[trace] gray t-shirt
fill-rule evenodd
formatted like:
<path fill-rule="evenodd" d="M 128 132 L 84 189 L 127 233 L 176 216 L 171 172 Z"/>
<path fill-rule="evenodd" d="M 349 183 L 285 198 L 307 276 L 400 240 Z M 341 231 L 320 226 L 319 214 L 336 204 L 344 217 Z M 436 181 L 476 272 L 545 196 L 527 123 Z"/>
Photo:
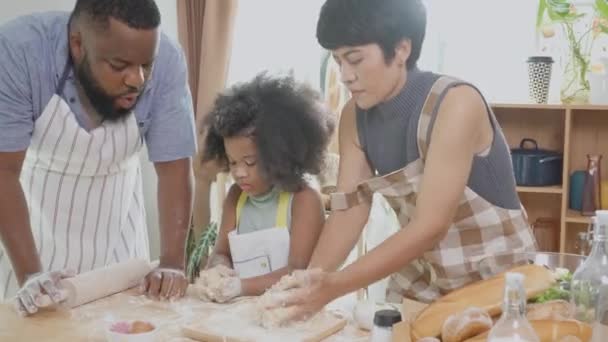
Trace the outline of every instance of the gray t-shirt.
<path fill-rule="evenodd" d="M 417 132 L 418 123 L 422 107 L 431 88 L 440 75 L 413 69 L 408 72 L 408 79 L 404 87 L 397 96 L 368 110 L 362 110 L 358 108 L 356 112 L 358 136 L 370 164 L 378 175 L 384 175 L 402 168 L 419 158 Z M 487 107 L 489 116 L 494 129 L 494 139 L 486 156 L 475 156 L 468 182 L 468 186 L 482 197 L 494 205 L 509 209 L 520 209 L 520 202 L 516 190 L 515 182 L 509 148 L 499 125 L 489 107 Z M 437 113 L 438 105 L 433 112 L 427 140 L 430 144 L 430 135 Z M 473 86 L 463 82 L 457 82 L 451 86 Z M 439 104 L 445 95 L 445 91 L 439 98 Z"/>
<path fill-rule="evenodd" d="M 22 151 L 28 148 L 32 134 L 35 120 L 39 117 L 55 92 L 68 58 L 68 39 L 67 26 L 70 13 L 65 12 L 46 12 L 19 17 L 0 26 L 0 152 Z M 134 110 L 137 121 L 146 143 L 150 160 L 154 162 L 170 161 L 193 156 L 196 151 L 194 116 L 191 95 L 189 90 L 187 67 L 184 55 L 179 45 L 162 33 L 159 45 L 159 50 L 151 76 Z M 60 95 L 68 103 L 78 122 L 84 122 L 85 114 L 78 96 L 73 72 L 71 69 L 63 91 Z"/>

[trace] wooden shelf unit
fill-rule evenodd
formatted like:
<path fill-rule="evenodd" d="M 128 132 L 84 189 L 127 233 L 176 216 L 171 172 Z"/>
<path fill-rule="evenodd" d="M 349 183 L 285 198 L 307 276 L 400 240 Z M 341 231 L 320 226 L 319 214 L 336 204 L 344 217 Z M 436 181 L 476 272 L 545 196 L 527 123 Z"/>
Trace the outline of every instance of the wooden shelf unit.
<path fill-rule="evenodd" d="M 573 253 L 577 232 L 586 231 L 591 217 L 582 216 L 578 211 L 569 209 L 569 184 L 571 172 L 587 169 L 587 154 L 603 154 L 601 180 L 608 180 L 608 106 L 548 104 L 544 105 L 532 104 L 512 104 L 496 103 L 491 106 L 502 128 L 510 148 L 518 147 L 522 138 L 531 138 L 536 140 L 540 148 L 563 152 L 563 180 L 561 186 L 537 187 L 524 187 L 520 185 L 517 189 L 521 200 L 528 213 L 530 224 L 534 224 L 537 218 L 549 218 L 559 222 L 559 253 Z"/>

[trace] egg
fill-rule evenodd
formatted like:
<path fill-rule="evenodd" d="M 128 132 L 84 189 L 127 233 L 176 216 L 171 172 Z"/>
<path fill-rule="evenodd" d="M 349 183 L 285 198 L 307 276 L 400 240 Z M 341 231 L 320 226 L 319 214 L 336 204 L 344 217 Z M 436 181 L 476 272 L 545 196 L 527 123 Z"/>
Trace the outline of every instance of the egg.
<path fill-rule="evenodd" d="M 373 320 L 376 309 L 376 303 L 372 301 L 368 300 L 363 300 L 356 303 L 353 312 L 353 317 L 359 328 L 366 330 L 371 331 L 373 326 Z"/>
<path fill-rule="evenodd" d="M 359 328 L 365 330 L 371 331 L 373 327 L 373 322 L 375 313 L 380 310 L 387 309 L 399 309 L 391 304 L 385 303 L 377 303 L 371 300 L 362 300 L 358 301 L 353 310 L 353 318 Z"/>
<path fill-rule="evenodd" d="M 543 35 L 544 38 L 550 38 L 554 36 L 555 36 L 555 30 L 553 26 L 551 25 L 546 25 L 542 27 L 541 31 Z"/>

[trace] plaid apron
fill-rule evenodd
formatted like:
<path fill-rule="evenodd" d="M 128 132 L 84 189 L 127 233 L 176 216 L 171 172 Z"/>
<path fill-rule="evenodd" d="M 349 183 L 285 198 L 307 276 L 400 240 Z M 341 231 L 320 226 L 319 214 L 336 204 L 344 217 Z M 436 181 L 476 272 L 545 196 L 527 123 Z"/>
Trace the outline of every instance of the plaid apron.
<path fill-rule="evenodd" d="M 387 290 L 387 301 L 399 302 L 405 297 L 424 302 L 431 302 L 451 291 L 470 283 L 481 279 L 478 262 L 488 255 L 504 254 L 507 259 L 512 255 L 514 263 L 516 254 L 536 250 L 536 244 L 523 206 L 518 210 L 505 209 L 491 204 L 467 186 L 461 198 L 454 218 L 445 236 L 438 244 L 395 274 L 391 275 Z M 355 191 L 348 193 L 333 193 L 331 199 L 331 210 L 345 210 L 364 202 L 371 202 L 373 193 L 377 192 L 383 195 L 394 210 L 402 228 L 407 230 L 407 225 L 416 206 L 416 200 L 423 176 L 424 162 L 428 148 L 428 136 L 432 114 L 439 103 L 440 96 L 456 79 L 441 76 L 434 84 L 427 97 L 422 109 L 418 125 L 417 138 L 420 158 L 410 163 L 403 168 L 386 175 L 369 179 L 360 183 Z M 505 139 L 502 135 L 496 138 Z"/>

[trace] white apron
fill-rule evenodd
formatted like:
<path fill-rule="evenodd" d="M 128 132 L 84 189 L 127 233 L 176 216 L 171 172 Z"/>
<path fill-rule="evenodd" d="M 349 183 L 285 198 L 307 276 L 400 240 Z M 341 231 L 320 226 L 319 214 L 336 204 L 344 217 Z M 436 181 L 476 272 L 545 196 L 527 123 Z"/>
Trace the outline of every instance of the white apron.
<path fill-rule="evenodd" d="M 135 257 L 149 259 L 148 242 L 141 179 L 141 171 L 138 155 L 143 143 L 134 113 L 130 114 L 125 120 L 114 123 L 107 122 L 89 132 L 81 128 L 67 103 L 58 94 L 62 93 L 69 71 L 67 64 L 56 91 L 35 123 L 30 146 L 27 151 L 20 178 L 29 209 L 31 227 L 40 259 L 44 270 L 73 269 L 79 273 Z M 17 282 L 8 257 L 0 245 L 0 300 L 12 297 L 18 288 Z"/>
<path fill-rule="evenodd" d="M 229 246 L 234 269 L 238 273 L 239 278 L 244 279 L 264 275 L 285 267 L 288 265 L 290 246 L 290 240 L 289 231 L 287 228 L 287 211 L 290 210 L 289 205 L 289 193 L 281 192 L 279 196 L 279 202 L 277 208 L 277 214 L 275 227 L 243 234 L 238 234 L 238 228 L 236 228 L 228 234 Z M 239 222 L 242 209 L 247 199 L 247 195 L 242 191 L 237 204 L 236 217 L 237 227 Z"/>

